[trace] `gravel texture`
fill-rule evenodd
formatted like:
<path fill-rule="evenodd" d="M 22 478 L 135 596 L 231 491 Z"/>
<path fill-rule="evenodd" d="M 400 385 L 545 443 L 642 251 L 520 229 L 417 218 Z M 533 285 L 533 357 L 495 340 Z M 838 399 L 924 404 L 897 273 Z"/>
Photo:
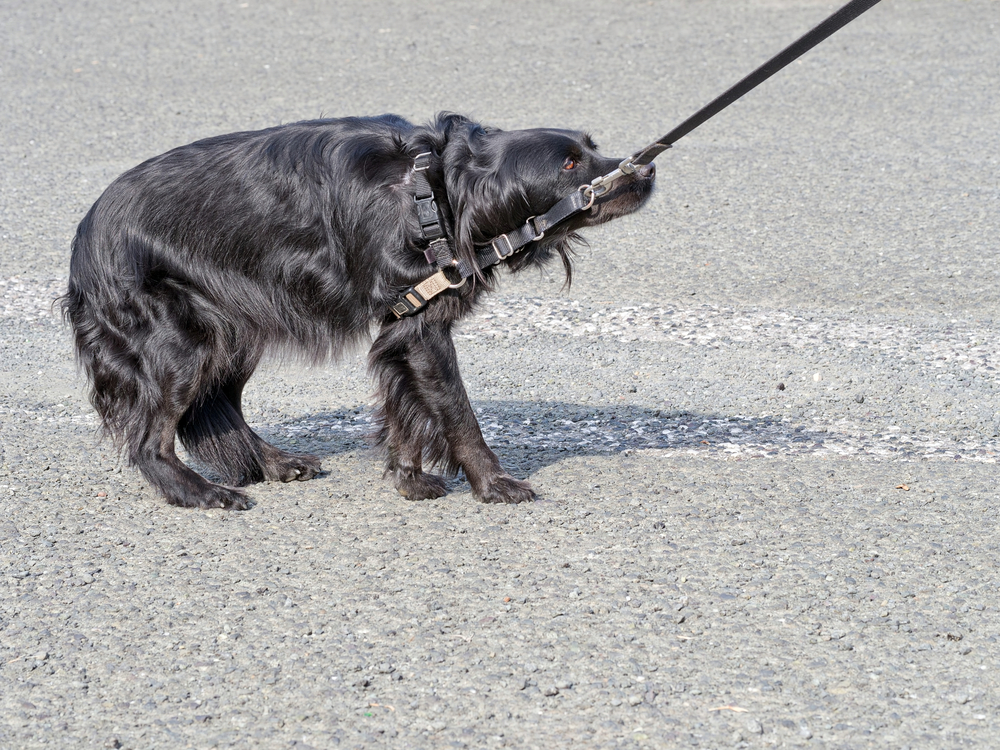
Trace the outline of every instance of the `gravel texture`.
<path fill-rule="evenodd" d="M 254 485 L 246 513 L 182 511 L 165 505 L 102 444 L 53 301 L 65 285 L 69 241 L 81 216 L 116 174 L 152 155 L 202 136 L 317 116 L 395 112 L 421 121 L 446 108 L 507 128 L 546 125 L 588 128 L 608 153 L 625 153 L 652 140 L 831 12 L 835 5 L 814 0 L 502 4 L 311 2 L 60 4 L 46 0 L 7 7 L 0 30 L 0 405 L 0 749 L 36 748 L 963 747 L 994 746 L 1000 725 L 997 505 L 1000 150 L 998 5 L 994 0 L 885 2 L 660 157 L 657 192 L 644 212 L 591 232 L 568 291 L 557 272 L 510 279 L 456 334 L 466 382 L 487 437 L 511 472 L 534 483 L 539 502 L 502 508 L 477 504 L 460 477 L 444 499 L 411 504 L 393 493 L 366 438 L 372 419 L 362 351 L 316 370 L 269 362 L 248 387 L 246 415 L 269 441 L 321 456 L 326 472 L 308 483 Z"/>

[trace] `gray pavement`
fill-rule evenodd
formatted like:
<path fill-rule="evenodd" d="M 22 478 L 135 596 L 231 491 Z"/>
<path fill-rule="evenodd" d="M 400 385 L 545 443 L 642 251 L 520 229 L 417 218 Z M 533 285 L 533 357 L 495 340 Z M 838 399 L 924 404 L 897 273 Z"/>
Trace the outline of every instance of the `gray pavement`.
<path fill-rule="evenodd" d="M 504 128 L 554 126 L 589 129 L 606 153 L 622 155 L 654 139 L 835 9 L 831 2 L 771 0 L 625 3 L 228 2 L 0 3 L 0 748 L 447 747 L 995 747 L 1000 721 L 997 507 L 1000 148 L 1000 3 L 888 0 L 659 158 L 659 189 L 644 212 L 591 232 L 569 292 L 557 272 L 511 279 L 457 335 L 466 382 L 488 438 L 512 473 L 531 479 L 541 499 L 528 507 L 480 506 L 459 479 L 449 497 L 413 505 L 394 494 L 367 442 L 370 391 L 360 351 L 312 371 L 270 363 L 249 386 L 248 419 L 275 444 L 320 454 L 326 472 L 309 483 L 255 485 L 248 512 L 184 512 L 165 505 L 96 438 L 96 423 L 51 301 L 65 285 L 70 239 L 81 216 L 115 175 L 147 157 L 203 136 L 313 117 L 394 112 L 418 120 L 452 109 Z"/>

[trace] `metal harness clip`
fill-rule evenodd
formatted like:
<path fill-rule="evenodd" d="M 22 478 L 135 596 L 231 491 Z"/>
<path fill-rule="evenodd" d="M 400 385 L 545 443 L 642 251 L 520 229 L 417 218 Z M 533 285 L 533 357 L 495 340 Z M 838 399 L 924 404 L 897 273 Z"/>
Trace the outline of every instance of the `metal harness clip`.
<path fill-rule="evenodd" d="M 533 242 L 537 241 L 541 239 L 546 235 L 544 231 L 539 232 L 539 231 L 535 222 L 536 216 L 531 216 L 526 220 L 526 224 L 530 226 L 535 235 L 531 240 Z"/>
<path fill-rule="evenodd" d="M 425 171 L 429 168 L 432 152 L 424 152 L 414 157 L 414 171 Z"/>
<path fill-rule="evenodd" d="M 516 251 L 507 234 L 502 234 L 492 240 L 492 246 L 499 262 L 512 255 Z M 498 246 L 498 240 L 503 240 L 507 246 L 507 252 L 504 254 Z"/>

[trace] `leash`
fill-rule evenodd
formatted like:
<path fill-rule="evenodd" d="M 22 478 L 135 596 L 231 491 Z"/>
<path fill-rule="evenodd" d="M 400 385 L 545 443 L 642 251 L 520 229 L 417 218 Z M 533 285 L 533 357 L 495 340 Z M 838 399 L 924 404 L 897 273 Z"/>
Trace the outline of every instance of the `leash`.
<path fill-rule="evenodd" d="M 415 158 L 415 181 L 417 185 L 417 209 L 425 239 L 432 239 L 425 254 L 429 264 L 437 266 L 438 272 L 407 290 L 390 309 L 397 318 L 420 312 L 429 300 L 446 289 L 462 287 L 469 277 L 508 258 L 531 242 L 540 240 L 548 229 L 590 208 L 596 200 L 609 192 L 617 180 L 632 174 L 639 168 L 648 164 L 679 140 L 881 1 L 879 0 L 852 0 L 825 20 L 699 110 L 664 136 L 624 160 L 612 171 L 595 179 L 562 199 L 544 214 L 529 218 L 522 227 L 494 238 L 487 245 L 476 247 L 475 265 L 453 258 L 425 173 L 429 165 L 431 153 L 421 154 Z M 453 282 L 445 271 L 450 271 L 460 279 Z M 428 236 L 427 231 L 440 231 L 434 238 Z"/>

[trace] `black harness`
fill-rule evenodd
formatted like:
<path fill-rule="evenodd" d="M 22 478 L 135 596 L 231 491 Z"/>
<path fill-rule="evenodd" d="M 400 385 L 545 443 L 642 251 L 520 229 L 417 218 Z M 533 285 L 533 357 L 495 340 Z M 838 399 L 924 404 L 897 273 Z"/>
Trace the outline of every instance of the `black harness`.
<path fill-rule="evenodd" d="M 437 267 L 436 273 L 406 290 L 390 310 L 399 318 L 414 314 L 424 308 L 429 300 L 446 289 L 463 287 L 469 277 L 512 256 L 531 242 L 541 240 L 547 230 L 589 208 L 597 196 L 580 190 L 575 191 L 561 200 L 544 214 L 529 218 L 521 227 L 492 239 L 488 244 L 476 247 L 474 262 L 455 258 L 446 237 L 443 221 L 426 174 L 432 157 L 430 151 L 415 156 L 413 179 L 415 187 L 415 202 L 423 239 L 428 242 L 424 254 L 428 264 Z"/>
<path fill-rule="evenodd" d="M 448 243 L 442 219 L 426 174 L 432 157 L 430 152 L 419 154 L 414 158 L 413 179 L 415 187 L 415 204 L 421 227 L 422 239 L 428 243 L 424 253 L 428 263 L 437 268 L 436 273 L 406 290 L 390 309 L 397 318 L 415 314 L 424 308 L 430 299 L 446 290 L 462 287 L 469 277 L 510 257 L 530 243 L 541 239 L 549 229 L 590 208 L 596 200 L 609 192 L 616 181 L 651 163 L 657 156 L 683 137 L 872 7 L 881 0 L 852 0 L 850 2 L 658 140 L 624 160 L 612 172 L 596 178 L 562 199 L 544 214 L 530 218 L 519 228 L 494 238 L 486 245 L 476 247 L 474 263 L 454 258 Z"/>

